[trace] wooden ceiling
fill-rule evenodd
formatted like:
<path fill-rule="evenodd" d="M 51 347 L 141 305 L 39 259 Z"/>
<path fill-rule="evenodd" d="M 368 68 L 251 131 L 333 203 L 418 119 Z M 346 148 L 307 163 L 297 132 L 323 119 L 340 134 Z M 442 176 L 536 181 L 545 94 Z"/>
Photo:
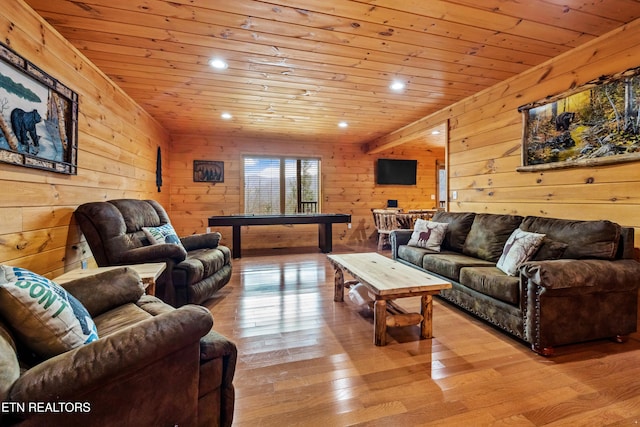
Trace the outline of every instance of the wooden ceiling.
<path fill-rule="evenodd" d="M 155 118 L 171 133 L 199 133 L 269 139 L 284 139 L 292 142 L 367 143 L 640 17 L 640 1 L 632 0 L 190 0 L 25 0 L 33 8 Z M 226 70 L 215 70 L 207 64 L 212 57 L 221 57 L 229 63 Z M 388 88 L 394 79 L 407 84 L 399 93 Z M 222 112 L 232 113 L 232 120 L 222 120 Z M 349 124 L 346 128 L 337 127 L 341 120 Z"/>

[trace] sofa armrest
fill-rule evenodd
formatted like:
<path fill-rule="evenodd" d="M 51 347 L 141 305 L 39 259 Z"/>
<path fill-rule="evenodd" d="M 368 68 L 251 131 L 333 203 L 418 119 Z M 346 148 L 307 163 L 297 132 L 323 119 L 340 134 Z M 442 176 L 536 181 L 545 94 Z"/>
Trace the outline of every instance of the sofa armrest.
<path fill-rule="evenodd" d="M 176 264 L 186 259 L 187 255 L 185 248 L 175 244 L 156 244 L 154 245 L 144 246 L 129 250 L 120 254 L 117 260 L 117 264 L 138 264 L 143 263 L 166 262 L 171 259 Z"/>
<path fill-rule="evenodd" d="M 127 328 L 88 344 L 49 359 L 26 371 L 15 383 L 10 392 L 10 399 L 17 402 L 52 401 L 71 399 L 91 393 L 113 379 L 129 375 L 133 376 L 144 367 L 192 343 L 197 342 L 210 330 L 213 324 L 213 318 L 205 307 L 189 305 L 175 310 L 137 323 Z"/>
<path fill-rule="evenodd" d="M 637 323 L 637 278 L 640 273 L 640 263 L 630 259 L 612 261 L 588 259 L 561 259 L 525 263 L 520 270 L 526 304 L 524 316 L 524 336 L 535 351 L 543 355 L 551 355 L 555 346 L 626 335 L 636 331 Z"/>
<path fill-rule="evenodd" d="M 223 382 L 230 385 L 234 376 L 237 357 L 237 349 L 235 344 L 224 336 L 214 330 L 210 330 L 200 341 L 200 355 L 201 361 L 211 360 L 217 358 L 225 358 L 225 369 Z"/>
<path fill-rule="evenodd" d="M 389 237 L 392 253 L 392 259 L 397 259 L 398 247 L 402 245 L 406 245 L 409 241 L 414 230 L 402 229 L 398 230 L 394 230 L 390 232 L 390 239 Z"/>
<path fill-rule="evenodd" d="M 574 288 L 582 288 L 583 292 L 626 291 L 638 289 L 638 277 L 640 277 L 640 263 L 634 260 L 627 259 L 610 261 L 606 260 L 583 260 L 561 259 L 543 261 L 527 262 L 521 268 L 521 274 L 531 283 L 549 290 L 554 290 Z"/>
<path fill-rule="evenodd" d="M 200 340 L 200 352 L 201 366 L 199 411 L 198 415 L 200 425 L 210 425 L 231 426 L 233 418 L 235 397 L 235 391 L 233 383 L 237 359 L 237 350 L 236 345 L 218 332 L 212 330 Z M 219 414 L 212 414 L 209 408 L 212 396 L 216 406 L 219 407 Z"/>
<path fill-rule="evenodd" d="M 212 232 L 214 233 L 197 234 L 181 237 L 181 241 L 186 250 L 189 251 L 205 248 L 215 248 L 218 246 L 221 239 L 221 234 L 218 232 Z"/>

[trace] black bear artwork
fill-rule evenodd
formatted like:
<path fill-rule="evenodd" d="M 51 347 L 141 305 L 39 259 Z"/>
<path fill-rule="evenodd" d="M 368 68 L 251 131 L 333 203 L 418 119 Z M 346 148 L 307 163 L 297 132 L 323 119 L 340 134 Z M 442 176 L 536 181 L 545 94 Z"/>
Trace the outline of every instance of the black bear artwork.
<path fill-rule="evenodd" d="M 575 112 L 563 112 L 556 117 L 555 122 L 557 131 L 565 131 L 569 130 L 570 124 L 574 121 L 575 117 Z"/>
<path fill-rule="evenodd" d="M 20 108 L 16 108 L 11 111 L 10 117 L 12 129 L 21 146 L 24 146 L 27 152 L 31 153 L 31 147 L 35 148 L 33 154 L 37 154 L 39 150 L 39 137 L 36 131 L 36 124 L 43 120 L 37 110 L 26 112 Z M 31 145 L 29 142 L 29 136 L 31 140 Z"/>

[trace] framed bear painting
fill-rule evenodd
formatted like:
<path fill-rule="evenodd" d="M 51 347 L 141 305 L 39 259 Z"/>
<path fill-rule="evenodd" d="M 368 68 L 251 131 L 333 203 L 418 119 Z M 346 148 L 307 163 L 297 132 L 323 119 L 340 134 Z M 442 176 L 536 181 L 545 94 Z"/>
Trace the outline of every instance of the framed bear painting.
<path fill-rule="evenodd" d="M 517 168 L 518 171 L 533 172 L 549 169 L 606 165 L 640 160 L 640 67 L 635 67 L 616 74 L 601 76 L 583 85 L 533 103 L 522 106 L 518 109 L 523 115 L 524 126 L 522 167 Z"/>
<path fill-rule="evenodd" d="M 0 42 L 0 162 L 73 175 L 77 174 L 78 96 L 79 95 Z"/>

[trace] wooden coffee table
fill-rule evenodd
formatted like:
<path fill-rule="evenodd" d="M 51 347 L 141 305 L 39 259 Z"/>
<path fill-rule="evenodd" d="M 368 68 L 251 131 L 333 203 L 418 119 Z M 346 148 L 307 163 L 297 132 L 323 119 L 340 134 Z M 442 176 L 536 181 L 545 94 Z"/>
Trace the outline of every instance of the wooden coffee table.
<path fill-rule="evenodd" d="M 347 284 L 362 283 L 375 296 L 374 311 L 374 343 L 378 346 L 386 345 L 386 326 L 405 326 L 421 324 L 421 338 L 432 338 L 432 313 L 433 309 L 432 296 L 439 293 L 443 289 L 451 288 L 451 283 L 429 274 L 376 253 L 354 253 L 356 254 L 327 255 L 335 270 L 335 278 L 334 301 L 341 303 L 344 299 L 344 272 L 349 273 L 355 280 L 347 282 Z M 395 307 L 396 314 L 390 315 L 387 311 L 389 299 L 421 296 L 421 313 L 405 313 Z"/>

